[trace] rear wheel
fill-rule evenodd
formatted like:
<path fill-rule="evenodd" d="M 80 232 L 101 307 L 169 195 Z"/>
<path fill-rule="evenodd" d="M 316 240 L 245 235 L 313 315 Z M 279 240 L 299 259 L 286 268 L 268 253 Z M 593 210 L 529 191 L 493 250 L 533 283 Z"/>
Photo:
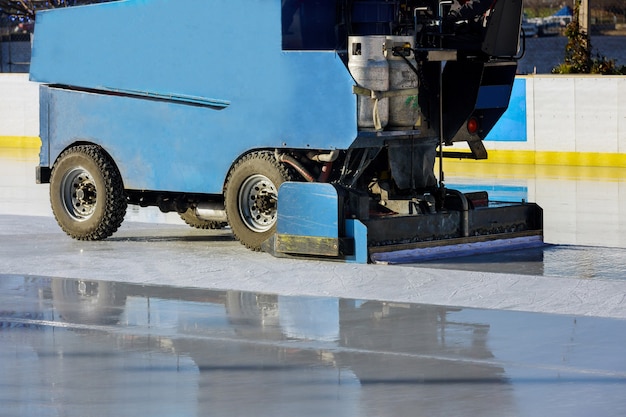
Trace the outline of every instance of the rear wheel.
<path fill-rule="evenodd" d="M 80 145 L 68 149 L 62 153 L 56 162 L 52 170 L 50 182 L 50 196 L 52 211 L 60 227 L 70 236 L 79 240 L 100 240 L 111 236 L 120 226 L 126 213 L 127 203 L 120 173 L 106 153 L 100 148 L 94 145 Z"/>
<path fill-rule="evenodd" d="M 236 238 L 248 248 L 257 251 L 261 249 L 261 244 L 275 233 L 276 226 L 278 189 L 283 182 L 292 180 L 292 177 L 287 169 L 277 161 L 271 152 L 256 152 L 247 155 L 237 162 L 230 174 L 227 181 L 225 195 L 225 206 L 229 224 Z"/>

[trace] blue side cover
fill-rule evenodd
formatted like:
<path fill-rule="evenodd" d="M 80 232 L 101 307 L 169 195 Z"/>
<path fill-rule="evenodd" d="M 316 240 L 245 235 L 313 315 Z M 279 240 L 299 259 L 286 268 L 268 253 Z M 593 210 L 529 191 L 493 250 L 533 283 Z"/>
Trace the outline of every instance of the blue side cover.
<path fill-rule="evenodd" d="M 279 191 L 278 206 L 277 233 L 289 235 L 322 237 L 327 238 L 339 238 L 339 207 L 337 191 L 332 184 L 320 183 L 309 183 L 287 182 L 282 184 Z"/>

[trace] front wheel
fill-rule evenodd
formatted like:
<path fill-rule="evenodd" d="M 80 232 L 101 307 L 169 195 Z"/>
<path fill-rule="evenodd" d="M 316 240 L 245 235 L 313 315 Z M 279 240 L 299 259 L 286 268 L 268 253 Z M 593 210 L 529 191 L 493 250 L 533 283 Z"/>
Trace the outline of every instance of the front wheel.
<path fill-rule="evenodd" d="M 56 162 L 52 170 L 50 182 L 50 197 L 53 214 L 61 228 L 72 237 L 79 240 L 100 240 L 111 236 L 120 226 L 125 216 L 127 205 L 122 179 L 117 168 L 105 152 L 100 148 L 94 145 L 80 145 L 68 149 L 62 153 Z"/>
<path fill-rule="evenodd" d="M 291 175 L 287 169 L 277 161 L 273 154 L 269 152 L 255 152 L 245 156 L 235 164 L 227 180 L 225 195 L 225 206 L 229 224 L 236 238 L 248 248 L 257 251 L 261 249 L 261 244 L 274 234 L 276 228 L 278 189 L 283 182 L 292 180 Z"/>

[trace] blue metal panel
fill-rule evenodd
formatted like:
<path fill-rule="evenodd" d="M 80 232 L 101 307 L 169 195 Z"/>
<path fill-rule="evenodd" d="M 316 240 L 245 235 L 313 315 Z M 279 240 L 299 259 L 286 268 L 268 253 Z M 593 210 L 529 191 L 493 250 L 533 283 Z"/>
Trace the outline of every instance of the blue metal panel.
<path fill-rule="evenodd" d="M 52 162 L 69 145 L 77 141 L 93 142 L 102 146 L 113 158 L 120 170 L 126 188 L 133 189 L 162 190 L 190 192 L 221 193 L 225 176 L 236 154 L 243 152 L 244 146 L 228 140 L 226 134 L 218 132 L 219 116 L 222 112 L 208 108 L 117 96 L 72 91 L 46 87 L 48 94 L 49 145 Z M 216 149 L 221 146 L 224 152 L 216 153 Z"/>
<path fill-rule="evenodd" d="M 516 78 L 514 82 L 508 109 L 506 111 L 486 137 L 485 140 L 496 141 L 512 141 L 527 142 L 527 122 L 526 99 L 526 80 L 523 78 Z"/>
<path fill-rule="evenodd" d="M 271 64 L 280 51 L 280 1 L 254 0 L 130 0 L 89 6 L 51 10 L 38 13 L 30 77 L 37 81 L 95 88 L 111 88 L 167 94 L 171 93 L 227 100 L 231 97 L 252 94 L 258 86 L 250 74 L 270 75 L 276 71 Z M 233 92 L 232 82 L 245 88 Z M 251 91 L 242 91 L 247 87 L 252 87 Z M 185 11 L 183 20 L 180 11 Z"/>
<path fill-rule="evenodd" d="M 277 234 L 316 237 L 339 238 L 339 206 L 337 192 L 333 185 L 324 183 L 311 183 L 287 182 L 282 184 L 279 190 L 278 207 Z"/>
<path fill-rule="evenodd" d="M 156 0 L 148 1 L 131 0 L 82 7 L 45 11 L 38 15 L 31 70 L 31 79 L 41 82 L 101 89 L 112 89 L 162 95 L 189 96 L 207 100 L 229 102 L 234 107 L 245 106 L 246 114 L 238 123 L 266 118 L 285 124 L 315 118 L 317 126 L 327 124 L 341 129 L 336 136 L 356 136 L 356 100 L 351 91 L 352 79 L 344 65 L 334 52 L 282 52 L 280 0 Z M 181 21 L 174 18 L 180 10 L 194 10 Z M 310 132 L 298 124 L 288 133 Z M 309 136 L 315 138 L 316 134 L 312 131 Z"/>
<path fill-rule="evenodd" d="M 31 79 L 42 82 L 133 94 L 128 97 L 51 89 L 50 112 L 50 130 L 41 134 L 51 138 L 50 160 L 54 160 L 65 146 L 76 140 L 87 140 L 100 144 L 110 152 L 120 167 L 127 188 L 220 193 L 228 168 L 237 157 L 252 149 L 281 147 L 321 149 L 348 148 L 356 136 L 356 99 L 352 92 L 353 80 L 340 58 L 332 51 L 281 51 L 280 1 L 254 0 L 156 0 L 148 1 L 130 0 L 89 6 L 47 11 L 39 14 L 31 70 Z M 173 20 L 178 10 L 194 10 L 182 22 Z M 197 105 L 209 105 L 223 110 L 204 108 Z"/>
<path fill-rule="evenodd" d="M 49 123 L 47 110 L 49 101 L 48 93 L 49 89 L 45 86 L 40 86 L 40 106 L 41 110 L 39 114 L 40 132 L 41 146 L 39 155 L 40 161 L 40 166 L 51 166 L 49 146 L 49 140 L 48 133 L 49 129 L 48 124 Z"/>
<path fill-rule="evenodd" d="M 359 263 L 368 263 L 368 253 L 367 228 L 359 219 L 345 219 L 346 236 L 354 239 L 354 254 L 346 257 L 346 262 Z"/>

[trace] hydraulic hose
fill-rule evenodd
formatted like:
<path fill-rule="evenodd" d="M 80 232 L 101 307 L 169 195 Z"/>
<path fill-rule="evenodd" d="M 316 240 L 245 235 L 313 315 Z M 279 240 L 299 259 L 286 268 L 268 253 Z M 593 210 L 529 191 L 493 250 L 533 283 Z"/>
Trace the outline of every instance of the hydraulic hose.
<path fill-rule="evenodd" d="M 294 158 L 286 154 L 281 154 L 276 151 L 276 159 L 280 162 L 285 163 L 293 167 L 306 181 L 311 182 L 316 182 L 315 178 Z"/>

